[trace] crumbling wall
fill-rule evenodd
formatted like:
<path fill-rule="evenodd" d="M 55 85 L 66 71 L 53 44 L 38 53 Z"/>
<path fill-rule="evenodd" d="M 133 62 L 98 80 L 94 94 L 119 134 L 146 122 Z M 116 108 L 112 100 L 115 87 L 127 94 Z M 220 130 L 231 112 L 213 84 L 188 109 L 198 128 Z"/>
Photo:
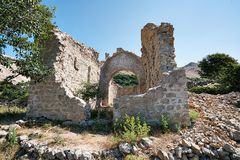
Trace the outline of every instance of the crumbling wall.
<path fill-rule="evenodd" d="M 120 118 L 126 114 L 129 115 L 136 115 L 140 114 L 140 116 L 145 118 L 148 122 L 153 123 L 158 123 L 162 114 L 167 114 L 171 120 L 172 123 L 178 123 L 185 126 L 189 125 L 189 121 L 187 101 L 188 98 L 186 84 L 187 81 L 184 69 L 179 69 L 173 71 L 169 73 L 164 73 L 160 85 L 153 88 L 149 89 L 146 93 L 137 95 L 123 96 L 113 99 L 114 113 L 114 119 Z"/>
<path fill-rule="evenodd" d="M 141 92 L 140 87 L 138 85 L 134 86 L 123 87 L 115 83 L 111 80 L 109 84 L 108 103 L 111 107 L 113 103 L 113 99 L 120 96 L 127 95 L 131 95 L 140 94 Z"/>
<path fill-rule="evenodd" d="M 30 90 L 30 95 L 28 103 L 28 116 L 35 117 L 43 116 L 52 119 L 67 119 L 77 121 L 83 120 L 87 118 L 88 114 L 88 109 L 85 102 L 81 99 L 73 95 L 80 89 L 83 82 L 89 81 L 92 83 L 98 82 L 99 78 L 99 70 L 98 53 L 94 49 L 85 47 L 83 44 L 80 44 L 73 40 L 70 36 L 65 33 L 60 32 L 59 30 L 55 30 L 52 40 L 46 43 L 46 50 L 44 54 L 44 60 L 47 66 L 51 67 L 53 70 L 53 74 L 46 81 L 39 83 L 31 85 Z"/>
<path fill-rule="evenodd" d="M 141 48 L 142 54 L 141 59 L 146 72 L 147 79 L 146 82 L 146 87 L 149 88 L 159 85 L 161 83 L 159 83 L 163 76 L 163 72 L 171 71 L 172 70 L 176 67 L 174 50 L 174 40 L 173 33 L 174 29 L 172 25 L 168 23 L 161 23 L 160 27 L 155 25 L 156 24 L 148 23 L 141 31 L 142 50 Z"/>
<path fill-rule="evenodd" d="M 126 114 L 131 115 L 135 115 L 140 114 L 140 116 L 145 118 L 147 121 L 157 123 L 155 122 L 159 122 L 160 116 L 163 114 L 168 114 L 173 124 L 174 123 L 179 123 L 182 125 L 189 125 L 189 119 L 187 101 L 187 92 L 186 83 L 187 81 L 184 69 L 173 70 L 176 66 L 175 60 L 174 47 L 173 26 L 168 23 L 163 23 L 159 26 L 154 25 L 156 24 L 149 23 L 141 30 L 142 50 L 141 48 L 142 53 L 141 60 L 143 66 L 144 66 L 146 77 L 146 93 L 137 95 L 127 95 L 118 97 L 113 100 L 114 114 L 114 118 L 120 118 Z"/>

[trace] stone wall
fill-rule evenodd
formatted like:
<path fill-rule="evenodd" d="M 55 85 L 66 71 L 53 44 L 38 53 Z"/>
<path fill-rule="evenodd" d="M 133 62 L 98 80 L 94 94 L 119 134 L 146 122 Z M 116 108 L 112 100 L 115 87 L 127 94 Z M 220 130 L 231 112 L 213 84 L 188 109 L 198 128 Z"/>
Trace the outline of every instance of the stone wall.
<path fill-rule="evenodd" d="M 109 84 L 109 88 L 108 103 L 111 107 L 113 103 L 113 99 L 117 97 L 125 95 L 129 95 L 140 94 L 141 92 L 139 85 L 133 86 L 123 87 L 115 83 L 111 80 Z"/>
<path fill-rule="evenodd" d="M 141 59 L 146 72 L 147 78 L 146 83 L 146 87 L 149 88 L 159 85 L 160 80 L 162 79 L 163 73 L 164 72 L 170 71 L 174 69 L 176 67 L 174 50 L 174 40 L 173 33 L 174 29 L 173 26 L 168 23 L 161 23 L 160 27 L 155 25 L 156 24 L 148 23 L 141 31 L 142 50 L 141 48 L 142 54 Z"/>
<path fill-rule="evenodd" d="M 44 54 L 44 61 L 46 65 L 52 68 L 55 73 L 45 81 L 37 84 L 32 84 L 30 88 L 30 95 L 28 103 L 29 113 L 28 111 L 28 116 L 35 117 L 43 116 L 52 119 L 68 119 L 78 121 L 86 119 L 88 115 L 88 109 L 85 102 L 81 99 L 73 95 L 80 89 L 83 82 L 89 81 L 92 83 L 98 82 L 99 78 L 99 70 L 98 53 L 94 49 L 85 47 L 83 44 L 80 44 L 75 41 L 68 35 L 58 30 L 55 29 L 53 39 L 46 43 L 46 50 Z"/>
<path fill-rule="evenodd" d="M 189 121 L 187 102 L 186 77 L 184 69 L 174 70 L 175 66 L 176 68 L 174 49 L 173 26 L 167 23 L 163 23 L 159 26 L 152 24 L 148 24 L 141 30 L 142 48 L 142 58 L 131 52 L 126 51 L 120 48 L 110 58 L 107 53 L 105 62 L 98 62 L 98 53 L 94 50 L 76 42 L 68 35 L 57 30 L 54 31 L 54 35 L 52 40 L 46 43 L 46 50 L 44 54 L 44 60 L 47 66 L 51 67 L 54 73 L 47 81 L 36 84 L 32 84 L 30 88 L 30 94 L 28 106 L 29 109 L 28 116 L 38 117 L 43 116 L 52 119 L 60 119 L 78 121 L 85 120 L 89 115 L 89 109 L 84 101 L 74 95 L 80 88 L 82 83 L 88 81 L 92 83 L 99 82 L 99 86 L 102 105 L 109 105 L 113 99 L 114 114 L 114 118 L 119 118 L 125 114 L 134 115 L 139 113 L 149 121 L 159 121 L 160 115 L 168 113 L 173 122 L 178 122 L 183 125 L 187 125 Z M 139 85 L 131 88 L 123 88 L 115 87 L 110 85 L 112 77 L 120 71 L 131 71 L 137 76 Z M 101 104 L 99 99 L 97 105 Z M 111 91 L 109 94 L 109 86 Z"/>
<path fill-rule="evenodd" d="M 153 123 L 159 122 L 160 116 L 163 114 L 168 114 L 170 118 L 172 123 L 179 123 L 185 126 L 189 125 L 189 121 L 187 101 L 188 97 L 187 96 L 187 92 L 186 83 L 187 81 L 184 69 L 179 69 L 173 71 L 169 73 L 164 73 L 160 85 L 149 89 L 146 93 L 137 95 L 123 96 L 114 99 L 113 103 L 114 109 L 114 119 L 120 118 L 126 114 L 131 115 L 135 115 L 140 114 L 140 116 L 145 118 L 148 122 Z"/>

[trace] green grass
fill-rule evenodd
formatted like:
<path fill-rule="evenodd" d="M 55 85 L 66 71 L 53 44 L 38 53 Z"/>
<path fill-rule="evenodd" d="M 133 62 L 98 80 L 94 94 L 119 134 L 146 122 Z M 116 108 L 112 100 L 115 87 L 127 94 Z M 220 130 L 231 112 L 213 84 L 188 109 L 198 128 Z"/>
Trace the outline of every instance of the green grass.
<path fill-rule="evenodd" d="M 192 109 L 190 109 L 189 112 L 189 116 L 191 121 L 193 122 L 197 120 L 200 116 L 199 112 L 196 111 Z"/>

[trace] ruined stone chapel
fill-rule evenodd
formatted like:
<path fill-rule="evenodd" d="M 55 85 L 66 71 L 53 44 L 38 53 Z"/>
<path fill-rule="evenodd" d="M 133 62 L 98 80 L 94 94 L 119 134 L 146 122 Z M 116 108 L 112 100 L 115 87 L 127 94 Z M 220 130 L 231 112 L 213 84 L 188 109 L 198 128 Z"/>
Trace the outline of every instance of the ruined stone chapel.
<path fill-rule="evenodd" d="M 105 61 L 98 61 L 99 54 L 93 48 L 89 48 L 77 42 L 67 34 L 60 31 L 58 29 L 54 30 L 54 37 L 46 43 L 46 50 L 44 54 L 44 63 L 49 67 L 53 69 L 54 74 L 48 77 L 46 81 L 31 85 L 30 90 L 30 94 L 28 102 L 28 116 L 33 117 L 45 117 L 50 119 L 69 120 L 77 122 L 87 120 L 89 116 L 89 104 L 79 97 L 75 96 L 77 91 L 82 84 L 87 81 L 94 83 L 99 83 L 99 88 L 102 98 L 94 102 L 101 106 L 105 106 L 112 105 L 114 119 L 119 118 L 126 114 L 131 115 L 135 115 L 139 114 L 150 122 L 157 122 L 162 114 L 168 114 L 173 121 L 186 126 L 189 122 L 187 100 L 186 76 L 184 69 L 177 68 L 175 60 L 174 36 L 173 35 L 174 29 L 172 25 L 168 23 L 163 23 L 159 26 L 149 23 L 141 30 L 142 52 L 141 57 L 133 53 L 119 47 L 111 57 L 106 56 Z M 120 71 L 129 71 L 135 74 L 139 82 L 137 86 L 122 88 L 117 86 L 112 83 L 113 76 Z"/>

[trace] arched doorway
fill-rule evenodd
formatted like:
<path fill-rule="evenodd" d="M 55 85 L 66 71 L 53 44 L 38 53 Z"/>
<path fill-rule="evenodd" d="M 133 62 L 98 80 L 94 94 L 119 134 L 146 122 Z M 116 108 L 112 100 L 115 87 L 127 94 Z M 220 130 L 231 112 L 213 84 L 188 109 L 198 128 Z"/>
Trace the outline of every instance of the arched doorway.
<path fill-rule="evenodd" d="M 139 93 L 144 93 L 146 90 L 145 85 L 146 87 L 146 76 L 145 71 L 141 62 L 140 57 L 130 52 L 126 51 L 122 49 L 118 49 L 117 51 L 118 52 L 113 54 L 113 56 L 107 59 L 101 68 L 100 75 L 100 80 L 99 84 L 100 94 L 102 98 L 102 105 L 106 106 L 109 105 L 109 86 L 110 82 L 114 75 L 120 71 L 130 71 L 136 75 L 138 80 L 138 85 Z"/>
<path fill-rule="evenodd" d="M 140 94 L 141 92 L 140 86 L 139 84 L 139 80 L 136 74 L 130 71 L 123 70 L 114 74 L 112 79 L 110 80 L 108 90 L 108 103 L 111 107 L 113 103 L 113 99 L 120 96 L 127 95 Z"/>

